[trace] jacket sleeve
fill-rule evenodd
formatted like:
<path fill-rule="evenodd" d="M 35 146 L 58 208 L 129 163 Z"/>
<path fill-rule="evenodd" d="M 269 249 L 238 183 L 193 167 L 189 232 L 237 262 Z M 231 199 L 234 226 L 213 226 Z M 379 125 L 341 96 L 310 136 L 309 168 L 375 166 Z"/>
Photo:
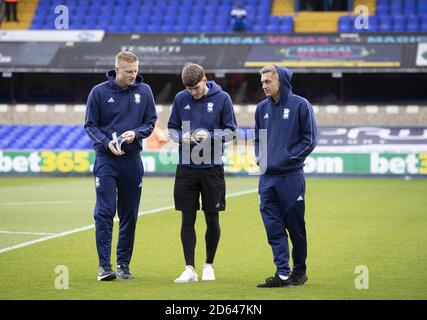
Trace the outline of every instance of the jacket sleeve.
<path fill-rule="evenodd" d="M 182 142 L 182 122 L 179 114 L 179 110 L 177 106 L 178 102 L 176 97 L 173 102 L 171 114 L 169 119 L 168 124 L 169 135 L 173 142 L 180 143 Z"/>
<path fill-rule="evenodd" d="M 305 102 L 301 107 L 299 111 L 300 115 L 299 119 L 300 123 L 300 128 L 301 138 L 297 144 L 289 151 L 290 157 L 291 160 L 300 161 L 304 161 L 307 156 L 313 151 L 317 144 L 317 127 L 312 106 L 310 104 L 306 99 Z"/>
<path fill-rule="evenodd" d="M 142 126 L 139 127 L 134 129 L 136 135 L 136 139 L 141 140 L 146 138 L 151 135 L 154 129 L 157 118 L 154 99 L 151 89 L 147 86 L 147 95 L 148 93 L 147 103 L 144 115 L 142 121 Z"/>
<path fill-rule="evenodd" d="M 258 117 L 259 112 L 259 108 L 257 106 L 255 113 L 255 135 L 254 139 L 255 157 L 256 163 L 259 164 L 259 145 L 260 141 L 259 132 L 260 128 L 259 115 Z"/>
<path fill-rule="evenodd" d="M 233 106 L 231 99 L 228 94 L 225 99 L 224 104 L 221 115 L 221 127 L 219 131 L 214 130 L 213 134 L 211 134 L 215 140 L 220 140 L 223 142 L 228 142 L 233 140 L 236 136 L 237 124 Z"/>
<path fill-rule="evenodd" d="M 105 150 L 108 151 L 108 144 L 110 140 L 98 127 L 98 124 L 100 120 L 100 111 L 99 94 L 94 87 L 89 94 L 87 102 L 87 106 L 85 118 L 85 123 L 84 127 L 89 138 L 96 144 L 102 144 Z"/>

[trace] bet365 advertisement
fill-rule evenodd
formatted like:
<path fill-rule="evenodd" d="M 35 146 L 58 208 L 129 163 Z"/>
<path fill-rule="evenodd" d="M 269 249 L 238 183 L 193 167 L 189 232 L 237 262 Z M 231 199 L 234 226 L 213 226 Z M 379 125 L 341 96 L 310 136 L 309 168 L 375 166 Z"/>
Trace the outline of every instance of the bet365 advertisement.
<path fill-rule="evenodd" d="M 377 152 L 363 153 L 319 153 L 313 152 L 306 160 L 305 171 L 307 175 L 313 174 L 320 175 L 407 175 L 416 176 L 427 175 L 427 153 L 381 153 Z M 95 158 L 95 152 L 88 150 L 80 151 L 0 151 L 0 175 L 13 174 L 45 175 L 56 174 L 88 174 L 92 171 Z M 177 153 L 143 152 L 141 156 L 146 173 L 161 174 L 174 174 L 178 157 Z M 224 156 L 224 164 L 226 173 L 254 175 L 258 174 L 258 167 L 255 163 L 254 155 L 250 153 L 226 152 Z"/>

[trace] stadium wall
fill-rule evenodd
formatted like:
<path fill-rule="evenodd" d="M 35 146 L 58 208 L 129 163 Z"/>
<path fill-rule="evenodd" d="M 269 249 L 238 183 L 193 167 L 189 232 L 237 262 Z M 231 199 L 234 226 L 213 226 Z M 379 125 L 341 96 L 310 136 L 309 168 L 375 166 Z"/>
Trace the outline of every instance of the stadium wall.
<path fill-rule="evenodd" d="M 316 119 L 319 126 L 348 125 L 371 125 L 394 126 L 427 126 L 427 105 L 313 105 L 314 111 L 316 115 Z M 85 104 L 76 104 L 72 105 L 62 104 L 0 104 L 0 125 L 83 125 L 86 108 Z M 234 107 L 239 127 L 254 127 L 254 116 L 256 105 L 242 105 L 236 104 Z M 165 128 L 170 114 L 170 105 L 160 104 L 156 106 L 159 119 L 159 123 L 161 127 Z"/>

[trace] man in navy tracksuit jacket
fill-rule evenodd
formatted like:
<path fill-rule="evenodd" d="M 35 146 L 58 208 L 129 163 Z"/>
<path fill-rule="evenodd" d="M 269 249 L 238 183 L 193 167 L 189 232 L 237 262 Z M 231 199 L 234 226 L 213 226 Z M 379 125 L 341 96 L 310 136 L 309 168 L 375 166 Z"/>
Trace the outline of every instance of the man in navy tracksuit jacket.
<path fill-rule="evenodd" d="M 137 220 L 142 187 L 143 167 L 140 154 L 142 147 L 142 140 L 152 133 L 157 119 L 153 95 L 150 87 L 142 82 L 142 78 L 138 73 L 138 59 L 133 53 L 124 51 L 117 55 L 115 69 L 107 73 L 108 80 L 94 87 L 88 96 L 85 128 L 96 152 L 96 158 L 93 170 L 95 178 L 96 202 L 94 213 L 96 232 L 96 242 L 99 260 L 98 280 L 113 280 L 118 276 L 123 279 L 133 279 L 133 275 L 128 271 L 133 249 L 135 229 Z M 117 209 L 119 218 L 119 235 L 117 249 L 117 274 L 112 271 L 110 261 L 113 220 Z M 122 140 L 121 151 L 117 142 L 113 138 L 113 132 Z"/>
<path fill-rule="evenodd" d="M 231 100 L 228 94 L 221 89 L 214 81 L 207 81 L 202 65 L 190 64 L 183 68 L 182 75 L 182 80 L 186 89 L 176 95 L 168 125 L 170 135 L 172 139 L 179 144 L 179 164 L 177 168 L 174 190 L 175 208 L 182 213 L 181 237 L 186 265 L 186 269 L 174 282 L 181 283 L 198 281 L 194 260 L 196 241 L 196 235 L 194 227 L 196 219 L 196 213 L 199 208 L 199 198 L 202 197 L 202 210 L 204 211 L 207 228 L 205 237 L 206 243 L 206 258 L 201 280 L 215 280 L 213 263 L 220 236 L 219 211 L 225 211 L 225 183 L 222 156 L 225 142 L 233 140 L 237 126 Z"/>
<path fill-rule="evenodd" d="M 303 169 L 305 159 L 315 148 L 317 141 L 317 128 L 313 110 L 309 102 L 305 99 L 292 93 L 291 86 L 291 71 L 285 68 L 276 66 L 267 66 L 261 69 L 261 83 L 267 98 L 257 105 L 255 117 L 256 126 L 255 131 L 255 153 L 261 172 L 259 183 L 260 209 L 267 235 L 268 241 L 272 249 L 277 270 L 274 277 L 269 278 L 257 287 L 281 287 L 291 285 L 302 285 L 307 281 L 306 268 L 307 244 L 304 216 L 305 208 L 305 181 Z M 292 251 L 293 267 L 292 273 L 289 264 L 288 231 L 293 247 Z"/>

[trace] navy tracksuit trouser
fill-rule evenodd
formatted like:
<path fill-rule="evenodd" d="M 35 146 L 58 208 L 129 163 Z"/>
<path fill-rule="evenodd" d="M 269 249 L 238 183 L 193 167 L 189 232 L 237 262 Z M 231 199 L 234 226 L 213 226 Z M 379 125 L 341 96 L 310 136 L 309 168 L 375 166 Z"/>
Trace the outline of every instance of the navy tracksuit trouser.
<path fill-rule="evenodd" d="M 113 220 L 117 209 L 119 220 L 119 232 L 117 248 L 117 264 L 125 264 L 129 266 L 133 251 L 135 230 L 137 221 L 142 188 L 143 166 L 140 156 L 134 158 L 105 156 L 97 156 L 94 165 L 94 169 L 96 196 L 96 204 L 94 212 L 95 225 L 96 229 L 96 243 L 100 266 L 110 265 L 111 245 L 112 240 Z"/>
<path fill-rule="evenodd" d="M 304 216 L 305 208 L 305 179 L 303 174 L 283 176 L 265 175 L 260 176 L 259 185 L 260 209 L 267 235 L 268 241 L 272 249 L 274 258 L 274 262 L 277 268 L 277 274 L 286 276 L 290 274 L 289 259 L 288 231 L 293 246 L 292 250 L 293 272 L 305 272 L 306 268 L 307 246 Z"/>

